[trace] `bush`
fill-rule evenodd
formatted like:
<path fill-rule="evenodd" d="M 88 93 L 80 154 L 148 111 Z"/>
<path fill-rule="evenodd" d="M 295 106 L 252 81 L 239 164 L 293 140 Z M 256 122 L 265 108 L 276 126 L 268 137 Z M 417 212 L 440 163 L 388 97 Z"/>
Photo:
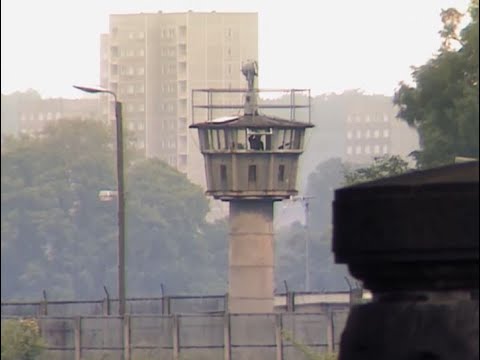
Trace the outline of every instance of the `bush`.
<path fill-rule="evenodd" d="M 33 319 L 27 319 L 15 320 L 10 320 L 2 321 L 1 336 L 1 360 L 34 360 L 39 357 L 43 350 L 43 342 L 41 338 L 37 321 Z"/>

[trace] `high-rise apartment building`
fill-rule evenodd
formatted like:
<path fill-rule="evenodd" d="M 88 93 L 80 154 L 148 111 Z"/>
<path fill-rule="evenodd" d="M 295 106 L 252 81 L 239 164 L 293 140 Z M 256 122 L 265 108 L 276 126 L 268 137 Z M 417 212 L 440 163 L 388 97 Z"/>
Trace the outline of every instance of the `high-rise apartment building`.
<path fill-rule="evenodd" d="M 393 104 L 390 97 L 384 97 L 377 96 L 373 97 L 364 97 L 358 104 L 354 103 L 350 107 L 346 121 L 345 160 L 352 163 L 368 164 L 376 157 L 387 155 L 399 155 L 406 160 L 413 160 L 408 157 L 411 152 L 419 148 L 418 135 L 416 130 L 410 127 L 403 121 L 395 117 L 399 111 Z"/>
<path fill-rule="evenodd" d="M 242 63 L 249 59 L 258 60 L 258 17 L 256 13 L 189 12 L 182 13 L 150 13 L 110 15 L 109 33 L 101 36 L 101 85 L 115 92 L 123 105 L 124 127 L 135 134 L 138 147 L 142 149 L 147 157 L 159 157 L 188 176 L 195 183 L 205 186 L 203 162 L 195 135 L 188 129 L 192 115 L 192 90 L 203 88 L 246 88 L 246 83 L 241 71 Z M 114 120 L 112 98 L 108 99 L 109 106 L 104 106 L 103 113 L 106 119 Z M 235 103 L 243 103 L 240 98 Z"/>

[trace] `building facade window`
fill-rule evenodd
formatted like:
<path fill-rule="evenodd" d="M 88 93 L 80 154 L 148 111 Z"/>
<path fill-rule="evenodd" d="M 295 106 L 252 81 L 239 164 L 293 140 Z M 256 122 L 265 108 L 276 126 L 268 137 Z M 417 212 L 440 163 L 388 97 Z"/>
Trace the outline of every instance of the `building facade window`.
<path fill-rule="evenodd" d="M 383 137 L 388 138 L 389 136 L 389 131 L 390 130 L 386 129 L 384 130 L 383 131 Z"/>

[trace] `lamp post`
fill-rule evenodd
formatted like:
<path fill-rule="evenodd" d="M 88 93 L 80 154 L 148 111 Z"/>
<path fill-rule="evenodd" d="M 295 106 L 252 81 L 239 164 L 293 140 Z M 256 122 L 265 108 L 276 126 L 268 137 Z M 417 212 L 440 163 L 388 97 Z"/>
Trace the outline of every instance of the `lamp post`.
<path fill-rule="evenodd" d="M 125 305 L 126 292 L 125 279 L 125 203 L 124 180 L 123 141 L 122 112 L 122 103 L 118 101 L 116 93 L 110 90 L 97 87 L 74 86 L 72 87 L 88 93 L 106 93 L 114 96 L 115 106 L 116 132 L 117 186 L 118 196 L 117 195 L 118 203 L 118 286 L 119 308 L 119 315 L 123 317 L 125 313 L 126 306 Z"/>

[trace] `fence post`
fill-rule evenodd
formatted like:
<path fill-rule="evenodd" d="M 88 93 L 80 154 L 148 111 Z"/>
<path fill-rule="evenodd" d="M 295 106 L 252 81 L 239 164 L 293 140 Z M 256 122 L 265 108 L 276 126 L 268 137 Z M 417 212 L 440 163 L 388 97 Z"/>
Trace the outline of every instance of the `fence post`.
<path fill-rule="evenodd" d="M 82 346 L 81 339 L 82 329 L 81 331 L 82 324 L 82 320 L 81 316 L 78 316 L 74 318 L 74 337 L 75 355 L 75 360 L 81 360 L 82 356 Z"/>
<path fill-rule="evenodd" d="M 171 298 L 168 296 L 163 296 L 162 299 L 162 314 L 166 315 L 170 315 L 171 313 Z"/>
<path fill-rule="evenodd" d="M 275 325 L 276 347 L 276 360 L 282 360 L 284 359 L 283 348 L 283 327 L 282 314 L 276 314 L 275 317 Z"/>
<path fill-rule="evenodd" d="M 293 292 L 287 292 L 286 294 L 287 308 L 287 312 L 294 312 L 295 310 L 295 293 Z"/>
<path fill-rule="evenodd" d="M 110 301 L 108 297 L 107 297 L 103 299 L 102 304 L 102 312 L 104 316 L 109 316 L 110 314 Z"/>
<path fill-rule="evenodd" d="M 47 316 L 48 314 L 48 304 L 47 295 L 45 290 L 43 290 L 43 299 L 40 304 L 40 314 L 43 316 Z"/>
<path fill-rule="evenodd" d="M 173 317 L 172 335 L 173 343 L 173 360 L 180 360 L 180 340 L 179 336 L 180 320 L 180 315 L 179 315 L 174 314 Z"/>
<path fill-rule="evenodd" d="M 231 358 L 231 329 L 230 322 L 231 318 L 229 313 L 227 311 L 224 315 L 224 360 L 230 360 Z"/>
<path fill-rule="evenodd" d="M 225 292 L 224 299 L 224 313 L 228 313 L 229 309 L 229 296 L 228 291 L 226 294 Z"/>
<path fill-rule="evenodd" d="M 104 290 L 106 294 L 106 299 L 105 297 L 102 303 L 103 315 L 110 315 L 111 311 L 110 302 L 110 296 L 108 291 L 106 287 L 104 285 Z"/>
<path fill-rule="evenodd" d="M 334 312 L 330 309 L 328 309 L 327 314 L 327 349 L 329 353 L 333 353 L 335 351 L 334 326 Z"/>
<path fill-rule="evenodd" d="M 130 360 L 131 358 L 131 320 L 130 315 L 126 314 L 125 314 L 123 318 L 124 323 L 123 324 L 123 346 L 124 360 Z"/>

